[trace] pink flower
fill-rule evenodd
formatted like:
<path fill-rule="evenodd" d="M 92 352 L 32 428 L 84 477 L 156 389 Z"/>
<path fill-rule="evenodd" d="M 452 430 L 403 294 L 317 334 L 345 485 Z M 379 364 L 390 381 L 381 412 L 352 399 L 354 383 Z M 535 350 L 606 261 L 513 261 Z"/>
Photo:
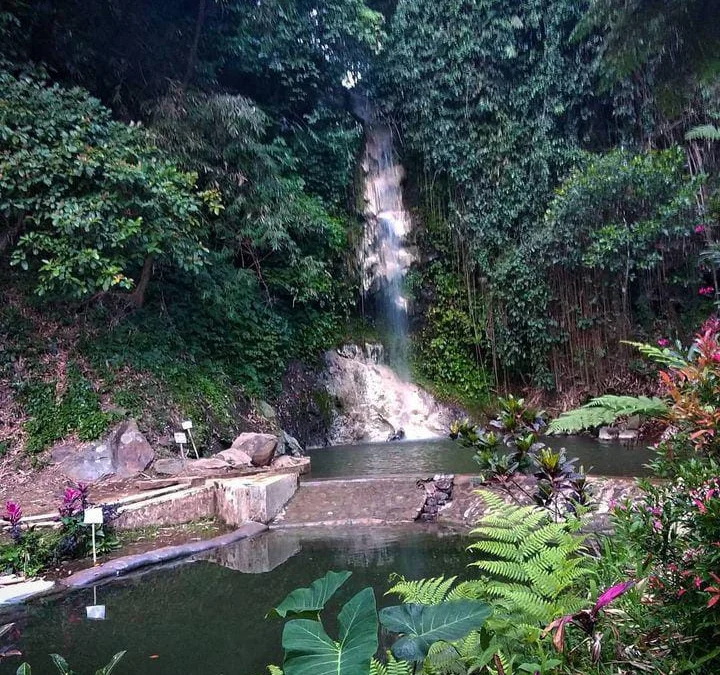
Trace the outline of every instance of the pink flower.
<path fill-rule="evenodd" d="M 670 345 L 670 341 L 666 338 L 660 338 L 656 341 L 659 346 L 664 348 L 669 346 Z"/>
<path fill-rule="evenodd" d="M 22 517 L 22 510 L 18 503 L 9 500 L 6 504 L 6 514 L 3 519 L 10 523 L 11 527 L 18 525 Z"/>
<path fill-rule="evenodd" d="M 694 581 L 695 588 L 698 589 L 700 588 L 702 583 L 702 579 L 698 576 L 695 576 L 693 581 Z"/>
<path fill-rule="evenodd" d="M 704 224 L 698 224 L 695 228 L 694 230 L 696 234 L 701 234 L 706 231 L 705 230 L 706 228 Z"/>
<path fill-rule="evenodd" d="M 653 523 L 653 528 L 658 531 L 661 531 L 662 529 L 662 525 L 661 521 L 657 520 L 656 519 Z"/>
<path fill-rule="evenodd" d="M 720 362 L 720 352 L 714 352 L 711 357 L 711 360 L 715 362 Z"/>
<path fill-rule="evenodd" d="M 711 286 L 704 286 L 699 289 L 699 294 L 704 296 L 708 296 L 713 294 L 715 289 Z"/>
<path fill-rule="evenodd" d="M 600 596 L 591 611 L 591 615 L 595 617 L 601 608 L 602 609 L 628 590 L 634 585 L 634 581 L 627 581 L 615 585 L 604 591 Z"/>

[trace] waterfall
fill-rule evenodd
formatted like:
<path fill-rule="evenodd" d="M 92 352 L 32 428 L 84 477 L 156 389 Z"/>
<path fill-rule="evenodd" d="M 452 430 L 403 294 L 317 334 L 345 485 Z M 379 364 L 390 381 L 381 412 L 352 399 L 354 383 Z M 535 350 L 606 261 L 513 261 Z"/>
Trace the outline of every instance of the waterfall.
<path fill-rule="evenodd" d="M 403 291 L 404 277 L 414 258 L 406 246 L 406 239 L 411 227 L 411 220 L 403 205 L 402 184 L 405 170 L 396 160 L 391 129 L 386 125 L 371 120 L 366 126 L 366 141 L 362 167 L 365 173 L 365 226 L 363 242 L 360 253 L 363 273 L 363 295 L 370 309 L 374 312 L 385 344 L 388 361 L 403 378 L 409 379 L 408 352 L 408 303 Z"/>

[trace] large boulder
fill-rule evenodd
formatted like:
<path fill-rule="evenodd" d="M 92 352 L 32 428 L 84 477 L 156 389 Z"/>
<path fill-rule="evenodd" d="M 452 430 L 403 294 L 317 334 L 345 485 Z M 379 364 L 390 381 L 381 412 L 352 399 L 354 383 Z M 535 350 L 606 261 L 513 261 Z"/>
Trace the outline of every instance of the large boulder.
<path fill-rule="evenodd" d="M 278 441 L 277 437 L 271 434 L 255 433 L 241 433 L 234 441 L 230 449 L 233 450 L 240 450 L 248 455 L 251 460 L 251 464 L 257 467 L 266 466 L 270 463 L 275 453 Z"/>
<path fill-rule="evenodd" d="M 118 424 L 102 441 L 85 444 L 56 446 L 51 453 L 52 462 L 57 465 L 66 476 L 74 481 L 91 483 L 109 477 L 123 479 L 136 475 L 146 469 L 154 458 L 154 452 L 148 442 L 139 430 L 135 421 L 131 419 Z"/>
<path fill-rule="evenodd" d="M 150 445 L 138 428 L 135 420 L 130 419 L 120 425 L 115 434 L 115 448 L 113 460 L 115 475 L 119 478 L 125 478 L 133 476 L 145 470 L 154 459 L 155 453 Z"/>

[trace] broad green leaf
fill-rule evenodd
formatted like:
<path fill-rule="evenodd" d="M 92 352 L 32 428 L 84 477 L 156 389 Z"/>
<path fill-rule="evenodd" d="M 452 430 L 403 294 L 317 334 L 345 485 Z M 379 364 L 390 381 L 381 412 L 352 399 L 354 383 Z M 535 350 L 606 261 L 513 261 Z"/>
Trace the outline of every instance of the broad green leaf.
<path fill-rule="evenodd" d="M 284 628 L 282 642 L 286 655 L 283 668 L 285 675 L 367 675 L 370 669 L 371 660 L 378 647 L 378 621 L 374 593 L 370 587 L 359 592 L 343 607 L 338 616 L 340 628 L 340 639 L 337 643 L 327 635 L 320 622 L 304 619 L 296 619 L 288 622 Z"/>
<path fill-rule="evenodd" d="M 96 671 L 96 675 L 109 675 L 118 663 L 123 657 L 127 651 L 122 651 L 115 654 L 112 658 L 110 662 L 104 667 Z"/>
<path fill-rule="evenodd" d="M 18 668 L 16 672 L 16 675 L 31 675 L 31 667 L 26 663 L 22 663 Z"/>
<path fill-rule="evenodd" d="M 275 608 L 269 612 L 269 616 L 273 614 L 284 618 L 289 615 L 299 615 L 313 613 L 317 613 L 322 610 L 327 602 L 352 574 L 348 571 L 337 572 L 329 571 L 325 576 L 313 582 L 309 588 L 300 588 L 293 591 Z"/>
<path fill-rule="evenodd" d="M 447 602 L 437 605 L 405 604 L 386 608 L 380 611 L 380 621 L 385 630 L 403 635 L 391 648 L 395 658 L 411 661 L 420 661 L 425 658 L 431 645 L 439 640 L 448 641 L 460 640 L 472 631 L 479 629 L 492 613 L 492 608 L 486 603 L 475 600 L 462 600 Z"/>
<path fill-rule="evenodd" d="M 69 667 L 65 659 L 61 656 L 53 653 L 54 654 L 50 654 L 50 658 L 58 670 L 62 675 L 73 675 L 73 671 Z"/>

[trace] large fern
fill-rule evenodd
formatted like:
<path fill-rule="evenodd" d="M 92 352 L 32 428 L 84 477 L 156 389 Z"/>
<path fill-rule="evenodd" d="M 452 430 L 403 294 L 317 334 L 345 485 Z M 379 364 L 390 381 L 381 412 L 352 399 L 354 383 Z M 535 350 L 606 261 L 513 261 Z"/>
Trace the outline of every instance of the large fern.
<path fill-rule="evenodd" d="M 468 548 L 482 557 L 471 564 L 483 572 L 482 579 L 471 584 L 476 596 L 493 604 L 495 608 L 494 621 L 502 621 L 532 633 L 558 616 L 576 611 L 585 605 L 585 598 L 579 593 L 580 581 L 591 572 L 591 566 L 583 551 L 585 537 L 579 533 L 580 521 L 554 522 L 548 511 L 531 506 L 508 505 L 498 496 L 488 492 L 482 495 L 488 508 L 483 518 L 471 534 L 480 538 Z"/>
<path fill-rule="evenodd" d="M 564 413 L 549 423 L 547 434 L 572 433 L 614 423 L 618 418 L 636 415 L 642 415 L 652 417 L 665 417 L 669 411 L 668 405 L 661 398 L 640 396 L 641 397 L 605 395 L 591 400 L 590 402 L 579 408 Z"/>

